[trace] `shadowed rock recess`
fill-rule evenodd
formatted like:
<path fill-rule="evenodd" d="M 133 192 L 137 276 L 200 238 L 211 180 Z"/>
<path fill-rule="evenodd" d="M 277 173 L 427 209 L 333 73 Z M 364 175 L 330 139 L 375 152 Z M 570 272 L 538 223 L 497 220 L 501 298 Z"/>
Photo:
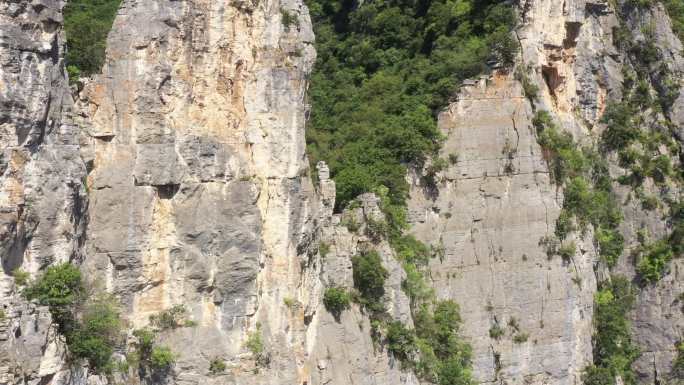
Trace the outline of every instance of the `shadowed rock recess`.
<path fill-rule="evenodd" d="M 422 321 L 409 285 L 413 276 L 386 227 L 388 214 L 380 191 L 364 193 L 337 212 L 335 178 L 323 160 L 311 170 L 304 136 L 310 109 L 307 92 L 317 53 L 309 8 L 300 0 L 123 0 L 107 39 L 102 73 L 69 81 L 65 65 L 64 0 L 3 0 L 0 7 L 0 385 L 176 384 L 181 385 L 449 385 L 490 384 L 523 385 L 672 385 L 684 383 L 684 171 L 684 94 L 680 92 L 684 63 L 680 39 L 684 5 L 680 0 L 523 0 L 507 2 L 519 17 L 513 34 L 519 46 L 514 65 L 488 62 L 490 73 L 465 81 L 436 118 L 443 137 L 439 152 L 422 167 L 408 166 L 407 233 L 429 246 L 433 255 L 422 272 L 433 302 L 451 299 L 460 305 L 459 337 L 471 352 L 464 375 L 448 376 L 443 368 L 430 376 L 417 358 L 425 353 L 410 337 L 399 341 L 386 327 L 396 320 L 412 331 Z M 78 300 L 70 298 L 75 324 L 96 325 L 92 303 L 103 297 L 121 316 L 104 366 L 90 358 L 106 350 L 80 334 L 78 351 L 62 308 L 35 293 L 46 272 L 67 262 L 79 268 L 85 288 Z M 369 253 L 378 257 L 384 271 L 378 297 L 384 311 L 372 310 L 363 293 L 354 260 Z M 620 312 L 617 307 L 621 277 L 630 283 L 635 302 Z M 448 1 L 455 8 L 480 1 Z M 154 335 L 147 351 L 143 331 Z M 340 297 L 328 297 L 332 287 Z"/>

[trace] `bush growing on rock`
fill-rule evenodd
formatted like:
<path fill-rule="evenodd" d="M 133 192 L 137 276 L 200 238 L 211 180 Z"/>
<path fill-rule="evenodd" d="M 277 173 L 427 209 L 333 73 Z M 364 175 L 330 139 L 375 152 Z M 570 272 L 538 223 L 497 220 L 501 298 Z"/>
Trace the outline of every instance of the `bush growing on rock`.
<path fill-rule="evenodd" d="M 122 323 L 116 301 L 111 297 L 101 294 L 87 295 L 80 271 L 77 267 L 69 263 L 64 263 L 57 265 L 51 266 L 23 291 L 24 296 L 28 299 L 49 307 L 53 320 L 57 324 L 59 332 L 64 335 L 71 358 L 78 360 L 87 360 L 90 370 L 96 373 L 110 373 L 113 368 L 111 357 L 115 348 L 120 341 L 122 329 Z"/>
<path fill-rule="evenodd" d="M 211 360 L 209 368 L 210 373 L 215 375 L 219 374 L 224 373 L 227 367 L 223 359 L 217 357 Z"/>
<path fill-rule="evenodd" d="M 383 265 L 379 254 L 375 251 L 367 251 L 352 258 L 354 285 L 359 292 L 363 304 L 371 311 L 384 311 L 384 306 L 381 300 L 384 294 L 384 284 L 389 274 Z"/>
<path fill-rule="evenodd" d="M 323 300 L 326 309 L 338 319 L 343 311 L 349 308 L 350 300 L 350 295 L 345 289 L 336 287 L 331 287 L 326 289 Z"/>

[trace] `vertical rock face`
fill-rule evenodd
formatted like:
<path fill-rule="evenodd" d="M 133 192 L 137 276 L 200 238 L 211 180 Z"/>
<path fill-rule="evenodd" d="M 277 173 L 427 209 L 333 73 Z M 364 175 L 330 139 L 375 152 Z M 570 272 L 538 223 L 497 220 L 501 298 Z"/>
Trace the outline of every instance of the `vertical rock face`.
<path fill-rule="evenodd" d="M 62 368 L 60 348 L 54 341 L 49 311 L 27 304 L 20 297 L 11 273 L 18 269 L 34 274 L 49 264 L 81 259 L 87 201 L 82 184 L 85 168 L 78 154 L 78 128 L 71 120 L 70 111 L 73 104 L 63 66 L 62 1 L 54 0 L 18 1 L 2 1 L 0 11 L 0 257 L 2 264 L 0 278 L 0 384 L 37 383 L 41 378 L 53 378 Z"/>
<path fill-rule="evenodd" d="M 597 278 L 605 279 L 607 271 L 599 264 L 591 234 L 574 238 L 577 248 L 570 262 L 547 258 L 540 240 L 552 234 L 563 200 L 562 188 L 552 184 L 531 124 L 533 111 L 512 74 L 501 74 L 466 86 L 455 103 L 439 116 L 440 126 L 447 139 L 440 156 L 457 160 L 443 173 L 437 187 L 428 190 L 414 182 L 410 207 L 412 230 L 420 239 L 445 248 L 444 259 L 431 263 L 432 276 L 439 295 L 461 302 L 465 333 L 473 345 L 475 374 L 479 382 L 494 382 L 546 384 L 579 384 L 582 369 L 592 361 L 592 304 Z M 594 145 L 604 127 L 600 121 L 609 100 L 619 100 L 622 94 L 622 69 L 631 67 L 628 56 L 617 48 L 612 29 L 620 24 L 608 1 L 564 1 L 528 0 L 520 3 L 522 25 L 518 32 L 523 54 L 522 65 L 532 70 L 529 81 L 541 90 L 534 107 L 550 111 L 561 127 L 583 145 Z M 670 262 L 669 272 L 659 283 L 641 288 L 632 320 L 633 334 L 643 353 L 634 365 L 641 383 L 652 383 L 669 375 L 684 321 L 675 296 L 681 292 L 681 258 Z M 650 212 L 630 198 L 630 188 L 613 184 L 625 217 L 621 229 L 627 248 L 614 272 L 632 278 L 636 275 L 629 253 L 639 245 L 637 230 L 646 227 L 654 238 L 665 236 L 669 225 L 662 212 Z M 661 5 L 634 10 L 625 22 L 633 32 L 656 21 L 656 41 L 663 54 L 663 63 L 676 72 L 681 71 L 680 44 L 672 32 L 668 17 Z M 623 174 L 615 159 L 609 159 L 613 178 Z M 680 96 L 673 108 L 672 122 L 679 123 Z M 682 187 L 670 185 L 667 190 L 676 201 Z M 659 194 L 656 186 L 646 186 L 648 193 Z M 526 340 L 510 341 L 524 332 Z M 500 326 L 504 336 L 494 338 Z"/>
<path fill-rule="evenodd" d="M 63 65 L 62 0 L 10 0 L 0 4 L 0 282 L 0 384 L 99 384 L 108 379 L 87 376 L 85 369 L 65 364 L 65 349 L 51 324 L 50 311 L 24 301 L 11 275 L 16 268 L 34 275 L 50 264 L 72 261 L 79 263 L 91 285 L 113 293 L 121 303 L 129 330 L 148 326 L 151 317 L 180 304 L 187 309 L 186 319 L 195 325 L 159 332 L 158 340 L 176 352 L 176 363 L 167 377 L 142 379 L 149 384 L 417 384 L 421 382 L 372 337 L 375 333 L 366 313 L 355 303 L 337 319 L 322 304 L 325 286 L 354 287 L 351 257 L 371 248 L 377 250 L 388 273 L 383 301 L 391 317 L 412 326 L 409 302 L 401 287 L 406 275 L 387 241 L 367 231 L 369 222 L 383 220 L 378 198 L 370 193 L 357 198 L 358 207 L 334 214 L 335 186 L 324 163 L 318 164 L 319 188 L 313 189 L 304 148 L 307 82 L 315 56 L 311 23 L 302 1 L 124 0 L 107 42 L 107 58 L 102 74 L 87 82 L 74 103 Z M 513 74 L 502 72 L 467 83 L 438 120 L 446 139 L 440 155 L 451 162 L 433 187 L 425 188 L 411 175 L 410 232 L 440 251 L 429 267 L 438 298 L 454 298 L 461 306 L 463 333 L 473 348 L 474 375 L 480 383 L 580 385 L 582 369 L 592 362 L 592 318 L 595 287 L 609 272 L 599 261 L 591 233 L 570 236 L 576 247 L 572 258 L 548 257 L 543 240 L 552 235 L 563 201 L 563 188 L 553 183 L 531 122 L 536 110 L 549 110 L 561 128 L 583 144 L 595 144 L 604 127 L 600 120 L 609 101 L 622 97 L 623 68 L 630 68 L 630 58 L 616 46 L 613 30 L 621 22 L 606 0 L 524 0 L 520 2 L 522 66 L 530 69 L 529 80 L 540 88 L 538 101 L 530 102 Z M 675 259 L 659 283 L 641 288 L 632 320 L 634 336 L 643 353 L 634 366 L 642 384 L 662 383 L 670 372 L 684 324 L 680 295 L 684 290 L 682 259 Z M 627 249 L 613 272 L 633 278 L 636 271 L 628 255 L 639 246 L 638 232 L 646 228 L 653 238 L 665 236 L 670 226 L 661 209 L 645 211 L 626 186 L 613 185 L 625 217 L 621 227 Z M 655 23 L 655 41 L 663 54 L 662 62 L 675 73 L 684 71 L 681 49 L 661 5 L 631 11 L 623 21 L 633 32 Z M 684 138 L 684 96 L 679 95 L 668 116 Z M 681 199 L 681 186 L 644 185 L 645 193 Z M 210 373 L 210 362 L 218 360 L 228 365 L 224 373 Z M 609 158 L 613 178 L 624 174 L 616 159 Z M 260 339 L 263 351 L 250 351 L 245 342 Z M 141 378 L 123 378 L 124 383 L 140 383 Z M 655 77 L 649 82 L 655 89 L 662 80 Z"/>
<path fill-rule="evenodd" d="M 438 296 L 454 299 L 459 302 L 464 320 L 464 332 L 473 347 L 475 377 L 481 382 L 497 382 L 547 384 L 572 384 L 578 382 L 580 372 L 591 356 L 591 322 L 594 281 L 592 266 L 593 252 L 578 250 L 574 263 L 566 263 L 559 257 L 549 258 L 539 240 L 553 233 L 563 194 L 552 183 L 531 123 L 532 110 L 519 85 L 505 76 L 496 76 L 465 87 L 459 95 L 459 100 L 439 117 L 440 126 L 447 139 L 442 150 L 444 158 L 458 156 L 458 161 L 445 172 L 437 192 L 414 189 L 410 207 L 414 233 L 420 238 L 444 249 L 444 256 L 431 263 L 432 277 Z M 496 337 L 497 330 L 504 334 Z"/>
<path fill-rule="evenodd" d="M 184 305 L 198 326 L 175 331 L 161 337 L 179 354 L 177 384 L 195 384 L 206 379 L 211 358 L 227 360 L 230 374 L 214 380 L 218 383 L 231 383 L 247 375 L 256 383 L 301 383 L 303 351 L 302 317 L 289 317 L 282 300 L 291 296 L 307 306 L 310 287 L 305 284 L 304 269 L 315 251 L 311 245 L 313 195 L 304 148 L 305 91 L 314 56 L 311 27 L 306 10 L 300 2 L 161 1 L 124 1 L 109 37 L 107 59 L 102 75 L 86 86 L 79 103 L 87 136 L 83 154 L 89 169 L 90 208 L 86 264 L 89 274 L 122 299 L 133 327 L 147 326 L 149 317 L 175 305 Z M 243 345 L 247 330 L 262 334 L 273 370 L 264 369 L 252 374 L 254 365 Z M 284 25 L 285 13 L 295 19 Z"/>

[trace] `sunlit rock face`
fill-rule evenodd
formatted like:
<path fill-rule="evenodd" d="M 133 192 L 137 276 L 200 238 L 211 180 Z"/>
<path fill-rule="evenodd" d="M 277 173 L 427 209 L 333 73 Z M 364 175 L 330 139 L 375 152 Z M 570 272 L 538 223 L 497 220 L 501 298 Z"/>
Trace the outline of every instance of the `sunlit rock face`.
<path fill-rule="evenodd" d="M 583 368 L 592 362 L 592 305 L 597 280 L 607 279 L 609 272 L 600 262 L 592 233 L 571 236 L 577 247 L 571 262 L 563 262 L 559 256 L 548 258 L 542 239 L 552 235 L 563 201 L 563 190 L 550 180 L 544 153 L 537 143 L 531 122 L 536 110 L 547 110 L 562 130 L 571 133 L 579 145 L 595 145 L 605 127 L 600 120 L 608 103 L 622 97 L 623 69 L 634 65 L 614 40 L 613 31 L 619 24 L 618 16 L 607 1 L 564 1 L 528 0 L 520 3 L 521 26 L 517 33 L 522 49 L 520 66 L 525 66 L 529 82 L 539 88 L 538 100 L 529 101 L 513 73 L 499 71 L 496 75 L 469 82 L 450 106 L 439 117 L 439 124 L 446 139 L 439 156 L 455 160 L 439 176 L 437 186 L 427 188 L 414 176 L 410 205 L 411 232 L 420 239 L 444 249 L 444 257 L 431 262 L 432 277 L 439 296 L 459 301 L 464 320 L 464 333 L 473 345 L 475 376 L 480 383 L 579 384 Z M 669 377 L 684 321 L 676 295 L 682 291 L 681 259 L 675 259 L 659 283 L 640 288 L 635 311 L 630 315 L 633 335 L 643 353 L 634 365 L 640 383 L 651 383 Z M 654 240 L 665 235 L 671 225 L 662 210 L 646 211 L 637 199 L 631 199 L 630 188 L 613 183 L 624 217 L 620 230 L 625 238 L 626 249 L 613 273 L 635 278 L 632 252 L 639 244 L 637 231 L 645 228 Z M 676 73 L 682 70 L 681 44 L 674 34 L 663 6 L 632 10 L 623 21 L 642 40 L 644 26 L 654 25 L 655 42 L 662 52 L 662 63 Z M 664 194 L 676 200 L 681 195 L 682 187 L 672 183 L 664 190 L 648 182 L 644 186 L 645 194 Z M 681 125 L 682 98 L 680 94 L 669 117 L 675 125 Z M 614 158 L 608 158 L 613 178 L 625 173 Z M 489 329 L 501 326 L 506 334 L 492 339 Z M 514 338 L 521 333 L 529 335 L 525 342 Z M 658 88 L 660 79 L 651 79 L 651 87 Z M 677 153 L 669 156 L 678 164 Z"/>
<path fill-rule="evenodd" d="M 63 0 L 10 0 L 0 6 L 0 279 L 0 384 L 177 384 L 418 385 L 422 382 L 371 335 L 370 315 L 355 303 L 337 319 L 326 310 L 322 300 L 325 287 L 354 288 L 351 257 L 374 248 L 388 271 L 383 302 L 390 317 L 412 326 L 410 303 L 401 286 L 406 274 L 386 238 L 368 236 L 368 222 L 383 220 L 379 199 L 371 193 L 358 197 L 356 206 L 334 214 L 335 185 L 324 162 L 311 171 L 305 151 L 304 132 L 308 110 L 306 92 L 315 57 L 311 20 L 303 1 L 124 0 L 108 37 L 106 61 L 101 73 L 70 89 L 64 69 Z M 527 97 L 515 73 L 498 68 L 492 75 L 468 81 L 437 118 L 445 139 L 440 155 L 450 164 L 427 189 L 418 174 L 410 173 L 409 232 L 438 250 L 430 265 L 430 278 L 439 299 L 451 298 L 460 304 L 463 336 L 473 346 L 473 374 L 478 383 L 580 385 L 583 368 L 592 362 L 593 304 L 597 283 L 609 276 L 590 233 L 570 235 L 577 248 L 569 261 L 547 254 L 543 239 L 552 235 L 563 201 L 563 190 L 549 175 L 547 156 L 538 144 L 532 121 L 536 111 L 548 110 L 559 127 L 583 145 L 597 144 L 606 105 L 622 96 L 623 70 L 632 64 L 614 42 L 613 30 L 621 21 L 606 0 L 522 0 L 519 5 L 520 66 L 539 91 L 537 100 Z M 84 367 L 70 364 L 47 309 L 24 301 L 11 273 L 18 268 L 35 276 L 48 265 L 69 261 L 80 265 L 90 288 L 111 292 L 120 303 L 127 333 L 149 325 L 150 317 L 180 304 L 187 308 L 188 325 L 160 332 L 157 341 L 173 350 L 177 360 L 165 377 L 140 377 L 135 373 L 95 376 Z M 640 384 L 656 384 L 669 375 L 684 322 L 679 297 L 684 289 L 681 259 L 675 259 L 659 283 L 641 288 L 631 317 L 634 339 L 644 352 L 634 365 Z M 626 250 L 613 273 L 636 276 L 630 254 L 638 245 L 638 231 L 645 228 L 653 238 L 665 236 L 671 227 L 661 208 L 645 211 L 628 187 L 613 184 L 622 208 Z M 644 25 L 654 25 L 655 42 L 663 54 L 662 63 L 674 72 L 684 70 L 680 44 L 662 7 L 657 5 L 628 13 L 625 22 L 640 40 Z M 645 194 L 681 198 L 681 186 L 644 184 Z M 682 140 L 684 97 L 678 97 L 669 116 Z M 257 355 L 245 343 L 258 335 L 264 349 Z M 613 178 L 626 172 L 609 156 Z M 227 364 L 223 373 L 210 372 L 212 360 Z M 345 224 L 351 217 L 359 228 L 350 230 Z"/>

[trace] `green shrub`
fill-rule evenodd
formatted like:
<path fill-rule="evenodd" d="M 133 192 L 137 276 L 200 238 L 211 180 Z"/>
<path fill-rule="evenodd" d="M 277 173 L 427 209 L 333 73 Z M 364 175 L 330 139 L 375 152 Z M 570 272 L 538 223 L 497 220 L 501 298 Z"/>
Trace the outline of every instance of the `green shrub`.
<path fill-rule="evenodd" d="M 403 267 L 406 273 L 406 277 L 402 284 L 402 288 L 409 298 L 413 307 L 419 304 L 425 303 L 434 297 L 434 291 L 426 281 L 422 273 L 418 269 L 415 264 L 409 263 L 405 263 Z"/>
<path fill-rule="evenodd" d="M 350 295 L 345 289 L 336 287 L 331 287 L 326 289 L 323 300 L 325 306 L 328 311 L 333 314 L 336 319 L 338 319 L 343 311 L 349 308 L 350 302 Z"/>
<path fill-rule="evenodd" d="M 432 255 L 431 249 L 411 235 L 403 235 L 392 240 L 392 246 L 396 253 L 399 260 L 409 264 L 413 264 L 417 266 L 427 266 Z"/>
<path fill-rule="evenodd" d="M 341 224 L 342 226 L 346 227 L 349 231 L 353 233 L 357 232 L 360 228 L 361 226 L 359 222 L 358 222 L 353 214 L 351 214 L 342 219 Z"/>
<path fill-rule="evenodd" d="M 628 320 L 628 314 L 632 309 L 636 300 L 634 290 L 628 280 L 622 277 L 614 276 L 609 282 L 601 283 L 595 296 L 594 319 L 595 332 L 593 336 L 594 358 L 594 365 L 587 367 L 584 373 L 585 383 L 598 384 L 614 384 L 614 378 L 619 375 L 627 383 L 634 383 L 634 374 L 630 366 L 639 355 L 639 350 L 633 342 L 630 333 L 630 324 Z M 605 380 L 609 382 L 599 382 Z"/>
<path fill-rule="evenodd" d="M 677 355 L 673 363 L 672 371 L 672 375 L 676 378 L 680 379 L 684 378 L 684 342 L 681 341 L 676 344 L 677 351 Z"/>
<path fill-rule="evenodd" d="M 603 261 L 610 267 L 614 267 L 618 260 L 624 249 L 624 238 L 617 229 L 606 229 L 599 227 L 596 231 L 595 235 L 599 248 L 599 253 Z"/>
<path fill-rule="evenodd" d="M 573 216 L 569 210 L 563 209 L 560 214 L 556 221 L 555 234 L 560 240 L 564 240 L 570 232 L 574 231 L 575 227 L 573 221 Z"/>
<path fill-rule="evenodd" d="M 658 281 L 665 273 L 670 262 L 673 258 L 674 254 L 672 249 L 666 240 L 661 240 L 645 246 L 640 259 L 637 265 L 637 273 L 642 282 L 647 283 L 652 283 Z"/>
<path fill-rule="evenodd" d="M 384 307 L 381 301 L 384 294 L 384 283 L 389 274 L 382 264 L 382 260 L 376 251 L 369 251 L 356 256 L 352 258 L 354 284 L 361 296 L 363 304 L 372 311 L 383 311 Z"/>
<path fill-rule="evenodd" d="M 453 165 L 457 164 L 459 160 L 459 157 L 457 153 L 452 153 L 448 155 L 448 159 L 450 164 Z"/>
<path fill-rule="evenodd" d="M 210 362 L 209 370 L 211 374 L 216 375 L 224 373 L 227 368 L 227 367 L 224 361 L 220 358 L 216 357 L 217 358 L 213 358 Z"/>
<path fill-rule="evenodd" d="M 668 241 L 675 255 L 680 256 L 684 255 L 684 201 L 681 201 L 670 204 L 670 222 L 673 229 L 668 239 Z"/>
<path fill-rule="evenodd" d="M 515 75 L 515 79 L 521 83 L 525 97 L 527 97 L 532 103 L 538 99 L 539 87 L 528 77 L 527 73 L 531 71 L 531 67 L 527 66 L 519 66 L 516 70 Z"/>
<path fill-rule="evenodd" d="M 319 252 L 321 256 L 321 258 L 326 258 L 326 257 L 330 250 L 330 245 L 326 243 L 322 242 L 319 245 Z"/>
<path fill-rule="evenodd" d="M 284 299 L 283 297 L 283 302 L 286 307 L 291 310 L 295 307 L 296 303 L 296 300 L 290 297 L 285 297 Z"/>
<path fill-rule="evenodd" d="M 602 143 L 607 149 L 612 150 L 627 148 L 632 142 L 639 138 L 639 128 L 634 124 L 633 117 L 637 113 L 627 102 L 609 102 L 603 115 L 601 122 L 607 124 L 607 128 L 602 135 Z"/>
<path fill-rule="evenodd" d="M 106 39 L 120 4 L 121 0 L 70 0 L 64 8 L 64 24 L 67 43 L 66 64 L 70 76 L 90 75 L 100 71 L 104 62 L 105 56 Z"/>
<path fill-rule="evenodd" d="M 374 242 L 378 242 L 385 238 L 389 235 L 389 228 L 387 222 L 381 219 L 367 218 L 365 232 L 368 237 Z"/>
<path fill-rule="evenodd" d="M 14 279 L 15 284 L 18 286 L 24 286 L 28 284 L 30 279 L 30 274 L 27 272 L 21 269 L 17 268 L 18 269 L 13 270 L 12 275 Z"/>
<path fill-rule="evenodd" d="M 326 159 L 337 187 L 337 209 L 341 208 L 361 193 L 374 191 L 381 186 L 387 187 L 392 204 L 403 206 L 409 189 L 405 178 L 407 165 L 423 166 L 428 158 L 436 154 L 441 138 L 436 122 L 436 115 L 448 102 L 463 79 L 474 77 L 487 70 L 486 62 L 490 58 L 509 65 L 518 49 L 510 32 L 516 21 L 512 7 L 495 0 L 476 1 L 462 0 L 455 6 L 447 0 L 434 1 L 428 4 L 400 2 L 331 3 L 320 0 L 311 0 L 307 2 L 313 20 L 318 57 L 312 77 L 309 95 L 313 107 L 307 129 L 308 151 L 312 164 Z"/>
<path fill-rule="evenodd" d="M 519 333 L 513 336 L 513 343 L 520 344 L 528 341 L 529 335 L 528 333 Z"/>
<path fill-rule="evenodd" d="M 140 355 L 140 359 L 150 356 L 154 343 L 155 337 L 156 337 L 154 332 L 148 329 L 138 329 L 133 331 L 133 335 L 137 340 L 136 344 L 135 342 L 136 349 Z"/>
<path fill-rule="evenodd" d="M 119 310 L 114 299 L 104 295 L 99 295 L 90 299 L 85 303 L 83 312 L 80 321 L 66 335 L 66 341 L 72 358 L 87 360 L 90 369 L 97 373 L 111 372 L 113 365 L 111 358 L 115 347 L 121 342 L 122 324 Z"/>
<path fill-rule="evenodd" d="M 184 305 L 178 304 L 170 308 L 155 315 L 149 317 L 151 324 L 161 330 L 174 329 L 185 325 L 184 320 L 187 310 Z"/>
<path fill-rule="evenodd" d="M 489 336 L 493 339 L 499 340 L 505 333 L 505 330 L 502 328 L 497 324 L 494 324 L 489 330 Z"/>
<path fill-rule="evenodd" d="M 40 305 L 49 306 L 53 319 L 61 333 L 65 334 L 73 328 L 76 321 L 74 312 L 76 304 L 83 300 L 85 289 L 83 285 L 81 274 L 77 267 L 69 263 L 65 263 L 57 265 L 51 266 L 28 287 L 22 292 L 25 297 L 30 300 L 36 300 Z"/>
<path fill-rule="evenodd" d="M 269 355 L 265 353 L 265 346 L 263 340 L 261 329 L 261 325 L 257 323 L 257 327 L 255 331 L 248 333 L 244 346 L 251 352 L 253 356 L 257 366 L 264 366 L 268 364 L 270 360 Z"/>
<path fill-rule="evenodd" d="M 558 251 L 559 254 L 563 260 L 567 262 L 571 260 L 574 256 L 576 251 L 576 244 L 573 242 L 570 242 L 562 244 Z"/>
<path fill-rule="evenodd" d="M 680 41 L 684 41 L 684 3 L 678 0 L 663 0 L 662 3 L 664 4 L 672 22 L 672 26 L 674 31 L 678 36 Z"/>
<path fill-rule="evenodd" d="M 293 13 L 284 8 L 280 8 L 281 17 L 281 21 L 286 30 L 289 30 L 291 26 L 299 26 L 299 21 L 297 13 Z"/>
<path fill-rule="evenodd" d="M 394 321 L 388 324 L 387 334 L 388 350 L 394 354 L 394 356 L 402 360 L 407 360 L 413 353 L 416 349 L 415 342 L 415 336 L 413 331 L 408 329 L 399 321 Z"/>
<path fill-rule="evenodd" d="M 156 371 L 162 371 L 166 370 L 172 366 L 175 362 L 175 355 L 168 347 L 164 346 L 156 346 L 153 347 L 150 355 L 150 359 L 149 363 L 151 368 Z"/>

